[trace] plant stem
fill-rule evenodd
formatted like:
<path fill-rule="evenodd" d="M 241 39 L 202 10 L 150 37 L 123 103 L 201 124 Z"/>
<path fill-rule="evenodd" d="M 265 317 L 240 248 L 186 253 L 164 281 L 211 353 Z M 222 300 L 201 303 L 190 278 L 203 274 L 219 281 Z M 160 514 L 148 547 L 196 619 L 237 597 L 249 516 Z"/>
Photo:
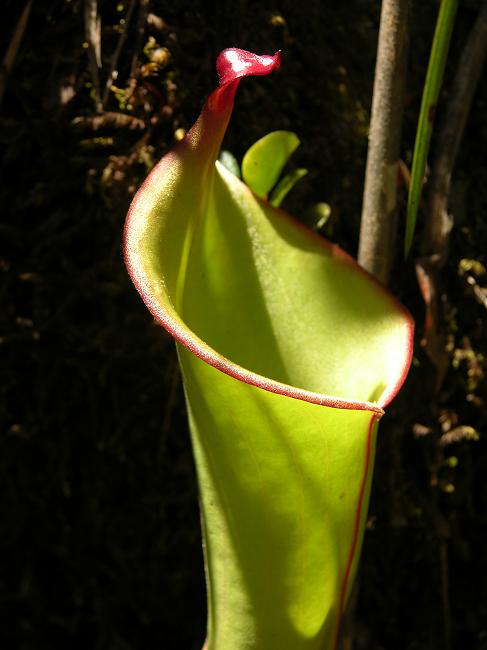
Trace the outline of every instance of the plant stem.
<path fill-rule="evenodd" d="M 469 35 L 467 42 L 460 58 L 442 128 L 438 136 L 437 151 L 432 173 L 428 208 L 426 215 L 425 228 L 421 246 L 421 256 L 416 262 L 416 272 L 426 308 L 423 346 L 437 369 L 436 393 L 440 389 L 450 362 L 446 347 L 446 336 L 442 322 L 443 304 L 440 272 L 447 258 L 450 235 L 453 224 L 453 217 L 447 212 L 452 172 L 473 98 L 487 53 L 487 0 L 484 1 L 476 22 Z"/>
<path fill-rule="evenodd" d="M 384 283 L 387 283 L 392 260 L 392 251 L 396 227 L 396 204 L 399 152 L 403 105 L 403 94 L 407 53 L 409 0 L 383 0 L 382 5 L 374 85 L 362 213 L 358 260 L 360 264 Z"/>
<path fill-rule="evenodd" d="M 447 210 L 453 169 L 473 99 L 487 54 L 487 0 L 484 1 L 461 56 L 454 80 L 442 128 L 439 134 L 436 154 L 430 183 L 429 206 L 422 245 L 422 255 L 439 255 L 439 265 L 443 265 L 447 254 L 449 234 L 453 224 Z"/>
<path fill-rule="evenodd" d="M 131 0 L 124 21 L 122 30 L 114 52 L 111 58 L 110 70 L 105 84 L 102 101 L 102 109 L 104 109 L 108 101 L 112 85 L 118 74 L 117 68 L 120 55 L 127 36 L 128 27 L 136 4 L 136 0 Z"/>
<path fill-rule="evenodd" d="M 150 0 L 140 0 L 137 21 L 135 42 L 134 51 L 133 53 L 129 78 L 133 79 L 136 77 L 139 64 L 139 56 L 142 49 L 146 30 L 147 18 L 149 10 Z"/>
<path fill-rule="evenodd" d="M 0 68 L 0 106 L 1 106 L 8 78 L 14 65 L 15 60 L 28 22 L 32 6 L 33 0 L 28 0 L 17 23 Z"/>
<path fill-rule="evenodd" d="M 97 112 L 101 112 L 102 108 L 100 94 L 101 47 L 101 20 L 98 11 L 98 7 L 97 0 L 85 0 L 84 22 L 85 26 L 85 38 L 88 45 L 88 52 L 91 79 L 95 95 L 96 108 Z"/>

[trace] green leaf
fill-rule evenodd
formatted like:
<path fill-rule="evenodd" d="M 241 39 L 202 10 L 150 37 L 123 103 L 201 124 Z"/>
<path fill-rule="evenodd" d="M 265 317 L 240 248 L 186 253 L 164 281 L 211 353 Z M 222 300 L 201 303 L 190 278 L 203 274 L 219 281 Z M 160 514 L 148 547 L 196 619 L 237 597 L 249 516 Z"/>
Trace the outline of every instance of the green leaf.
<path fill-rule="evenodd" d="M 242 177 L 246 184 L 259 196 L 265 199 L 276 183 L 285 165 L 300 143 L 296 134 L 288 131 L 274 131 L 266 135 L 253 144 L 245 153 L 242 163 Z"/>
<path fill-rule="evenodd" d="M 305 211 L 304 215 L 305 223 L 317 231 L 321 230 L 328 222 L 332 213 L 331 206 L 324 202 L 319 202 L 312 205 Z"/>
<path fill-rule="evenodd" d="M 410 186 L 409 190 L 406 223 L 405 246 L 405 257 L 408 256 L 412 243 L 415 229 L 417 214 L 421 198 L 424 177 L 439 93 L 441 88 L 447 57 L 450 42 L 458 4 L 458 0 L 442 0 L 440 8 L 431 51 L 423 94 L 415 142 Z"/>
<path fill-rule="evenodd" d="M 332 650 L 336 645 L 340 619 L 356 572 L 368 505 L 378 421 L 405 378 L 412 352 L 412 321 L 404 308 L 345 253 L 258 196 L 216 160 L 232 110 L 233 98 L 242 75 L 266 74 L 278 66 L 278 57 L 261 57 L 239 50 L 225 50 L 218 59 L 220 86 L 209 98 L 193 129 L 159 163 L 136 195 L 126 221 L 125 254 L 130 275 L 153 316 L 177 339 L 201 497 L 205 559 L 208 585 L 208 650 Z"/>
<path fill-rule="evenodd" d="M 275 207 L 279 207 L 286 196 L 296 183 L 308 173 L 308 170 L 303 168 L 298 168 L 289 173 L 280 180 L 270 195 L 269 202 Z"/>

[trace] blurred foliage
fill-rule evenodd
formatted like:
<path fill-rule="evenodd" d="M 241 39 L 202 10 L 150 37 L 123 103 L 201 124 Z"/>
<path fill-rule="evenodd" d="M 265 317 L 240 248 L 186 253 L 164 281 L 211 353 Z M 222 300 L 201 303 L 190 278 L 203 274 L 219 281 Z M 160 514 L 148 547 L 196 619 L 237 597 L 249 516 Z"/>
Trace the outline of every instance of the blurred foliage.
<path fill-rule="evenodd" d="M 193 122 L 215 81 L 214 62 L 218 51 L 232 45 L 261 52 L 283 49 L 283 66 L 275 76 L 242 84 L 226 147 L 240 159 L 252 142 L 273 129 L 292 129 L 302 142 L 294 165 L 311 170 L 286 200 L 287 209 L 302 216 L 317 201 L 330 206 L 322 231 L 353 253 L 356 249 L 380 3 L 371 0 L 291 2 L 152 0 L 139 22 L 140 1 L 126 25 L 130 1 L 99 0 L 101 46 L 100 95 L 88 61 L 82 0 L 44 0 L 35 4 L 0 111 L 1 176 L 0 267 L 0 473 L 1 491 L 0 645 L 7 648 L 200 649 L 205 632 L 204 585 L 196 490 L 182 394 L 172 340 L 153 323 L 126 276 L 121 253 L 122 227 L 131 196 L 156 161 Z M 487 529 L 486 365 L 487 135 L 487 79 L 483 76 L 455 173 L 451 202 L 456 221 L 449 259 L 443 275 L 445 328 L 450 365 L 439 395 L 434 394 L 434 369 L 420 346 L 424 310 L 412 265 L 397 264 L 392 286 L 413 312 L 418 325 L 418 346 L 410 378 L 382 424 L 374 489 L 364 551 L 356 616 L 357 648 L 433 650 L 446 647 L 445 636 L 451 635 L 453 648 L 487 649 L 486 533 Z M 425 71 L 437 7 L 431 0 L 414 4 L 402 158 L 409 164 Z M 456 61 L 480 3 L 471 0 L 460 7 L 441 99 L 445 101 Z M 23 3 L 3 1 L 0 52 L 5 52 Z M 103 111 L 96 112 L 123 29 L 127 29 Z"/>

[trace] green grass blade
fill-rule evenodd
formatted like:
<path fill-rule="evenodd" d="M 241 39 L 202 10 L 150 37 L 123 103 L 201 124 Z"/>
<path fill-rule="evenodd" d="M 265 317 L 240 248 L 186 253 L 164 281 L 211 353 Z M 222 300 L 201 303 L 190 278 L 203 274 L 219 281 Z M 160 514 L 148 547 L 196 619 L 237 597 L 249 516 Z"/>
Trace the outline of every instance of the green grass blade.
<path fill-rule="evenodd" d="M 430 144 L 435 112 L 444 72 L 452 32 L 459 0 L 442 0 L 440 8 L 431 51 L 422 100 L 413 156 L 411 183 L 409 190 L 406 223 L 405 248 L 405 258 L 409 254 L 414 234 L 418 209 L 420 201 L 427 158 Z"/>

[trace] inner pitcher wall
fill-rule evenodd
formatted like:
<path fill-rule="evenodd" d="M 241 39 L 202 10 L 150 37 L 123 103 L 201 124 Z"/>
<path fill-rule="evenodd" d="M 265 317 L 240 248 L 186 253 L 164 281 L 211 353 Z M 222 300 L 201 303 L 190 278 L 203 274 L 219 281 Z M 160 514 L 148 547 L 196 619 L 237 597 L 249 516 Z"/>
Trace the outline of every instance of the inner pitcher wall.
<path fill-rule="evenodd" d="M 280 211 L 259 200 L 234 176 L 218 164 L 207 212 L 196 225 L 185 278 L 182 317 L 188 327 L 218 352 L 238 364 L 264 376 L 305 389 L 351 399 L 376 400 L 391 379 L 388 374 L 390 368 L 397 368 L 394 357 L 402 353 L 402 318 L 391 309 L 390 299 L 365 275 L 347 260 L 337 257 L 315 237 L 293 223 Z M 391 335 L 384 338 L 384 325 Z"/>

